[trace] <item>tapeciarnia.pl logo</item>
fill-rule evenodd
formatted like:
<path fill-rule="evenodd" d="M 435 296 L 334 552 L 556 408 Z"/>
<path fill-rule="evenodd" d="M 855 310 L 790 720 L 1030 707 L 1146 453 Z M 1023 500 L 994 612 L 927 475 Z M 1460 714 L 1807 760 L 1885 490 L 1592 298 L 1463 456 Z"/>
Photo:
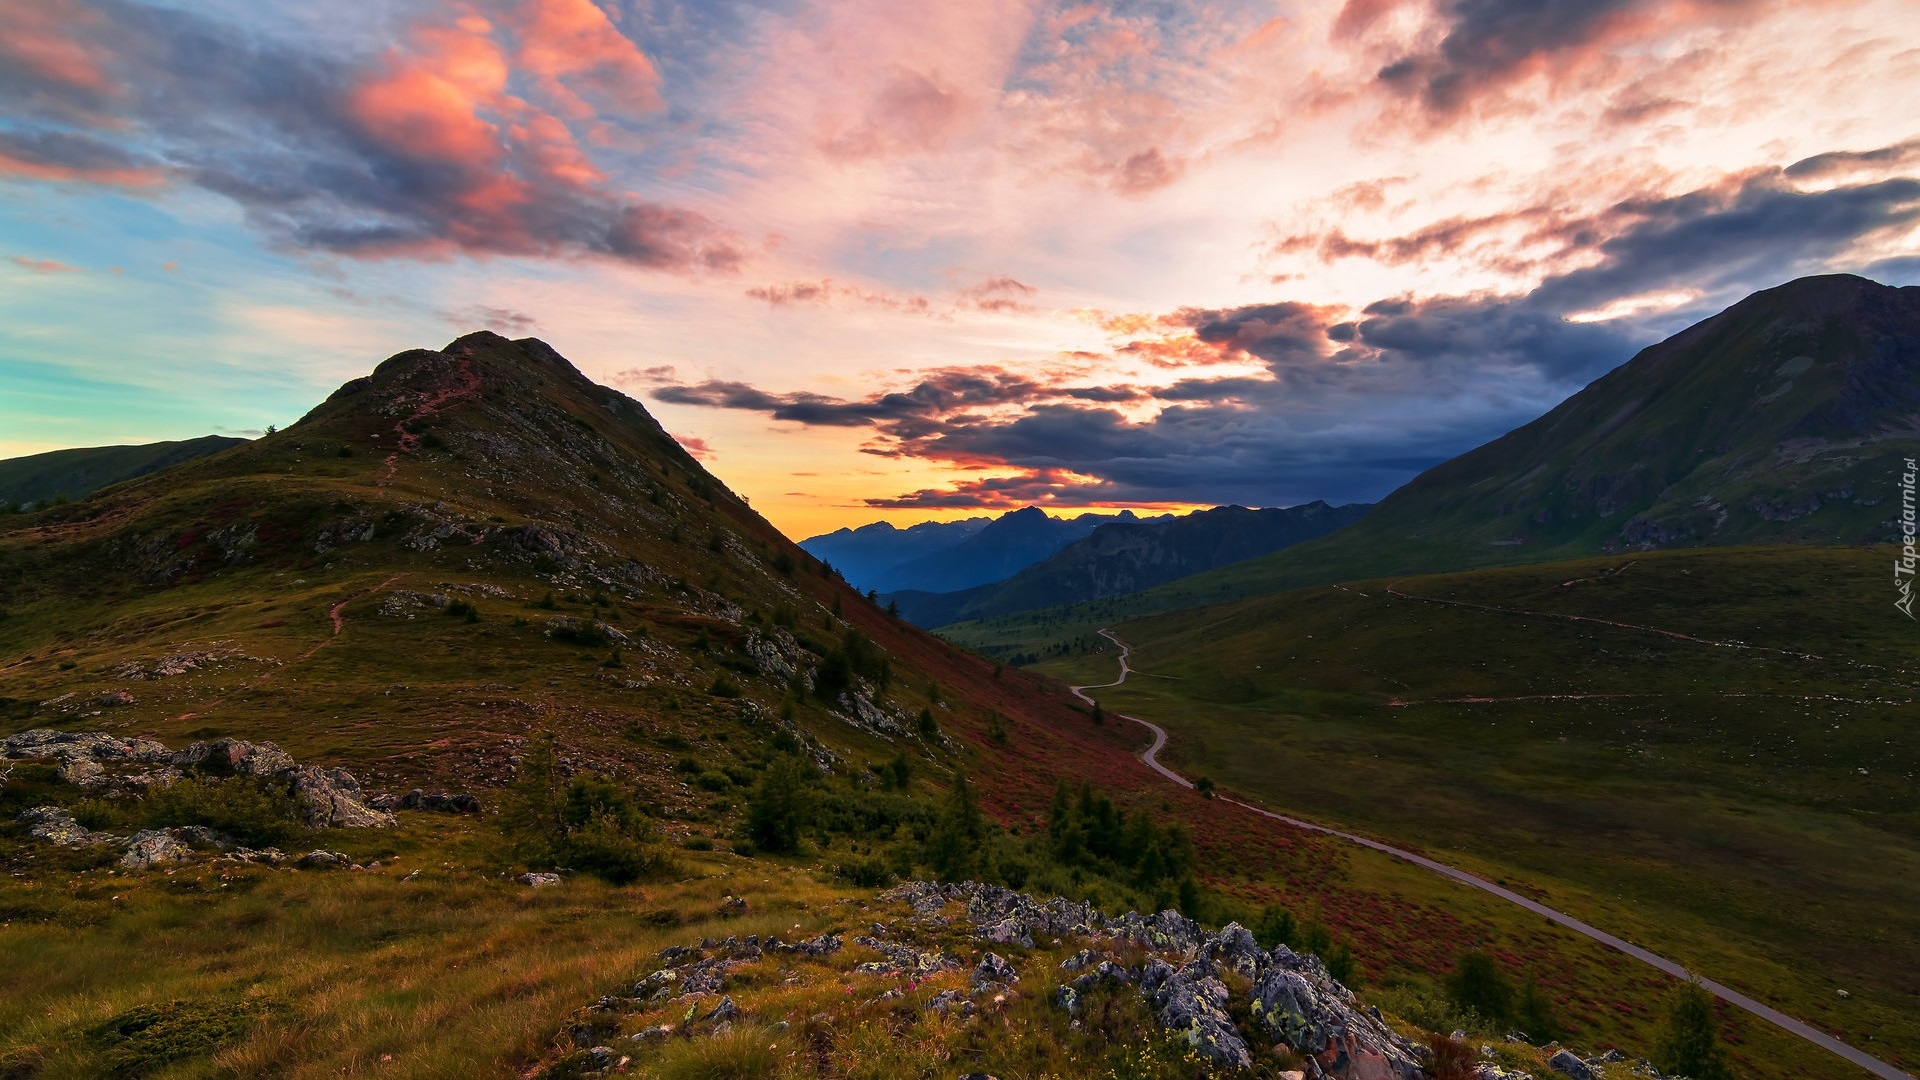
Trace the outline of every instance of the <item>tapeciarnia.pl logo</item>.
<path fill-rule="evenodd" d="M 1911 619 L 1915 619 L 1914 608 L 1913 580 L 1920 555 L 1916 550 L 1916 513 L 1915 494 L 1916 474 L 1920 472 L 1915 459 L 1904 459 L 1904 469 L 1900 482 L 1902 498 L 1901 523 L 1902 545 L 1901 557 L 1894 563 L 1894 578 L 1898 597 L 1895 602 L 1896 608 Z"/>

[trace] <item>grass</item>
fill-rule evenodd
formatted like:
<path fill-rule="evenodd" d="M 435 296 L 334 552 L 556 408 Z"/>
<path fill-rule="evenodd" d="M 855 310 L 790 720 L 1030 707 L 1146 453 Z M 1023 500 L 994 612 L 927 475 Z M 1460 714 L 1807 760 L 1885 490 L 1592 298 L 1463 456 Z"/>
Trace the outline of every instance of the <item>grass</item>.
<path fill-rule="evenodd" d="M 330 1076 L 376 1073 L 426 1077 L 512 1074 L 544 1054 L 567 1014 L 649 960 L 658 949 L 710 934 L 784 931 L 794 924 L 813 925 L 841 892 L 773 867 L 713 855 L 682 882 L 613 888 L 583 877 L 537 891 L 506 878 L 490 830 L 411 813 L 399 831 L 331 835 L 326 843 L 384 864 L 369 871 L 278 871 L 234 864 L 201 863 L 166 874 L 132 874 L 109 868 L 51 875 L 26 852 L 12 853 L 29 871 L 0 885 L 0 903 L 17 914 L 0 927 L 0 948 L 10 960 L 0 975 L 0 1059 L 10 1076 L 93 1077 L 118 1052 L 134 1074 L 176 1077 L 221 1075 Z M 723 921 L 720 900 L 729 893 L 751 898 L 751 916 Z M 170 1026 L 118 1037 L 114 1031 L 155 1016 Z M 168 1003 L 194 1002 L 186 1013 Z"/>
<path fill-rule="evenodd" d="M 1920 1061 L 1920 950 L 1920 816 L 1909 797 L 1920 763 L 1905 730 L 1915 688 L 1906 673 L 1913 627 L 1893 611 L 1881 554 L 1862 550 L 1759 549 L 1675 553 L 1312 589 L 1122 624 L 1138 672 L 1124 687 L 1094 692 L 1109 710 L 1149 717 L 1172 733 L 1164 761 L 1273 807 L 1382 837 L 1504 882 L 1763 999 L 1892 1061 Z M 1439 879 L 1412 875 L 1405 895 L 1430 901 L 1459 891 Z M 1848 1067 L 1787 1046 L 1773 1052 L 1826 1076 Z M 1553 614 L 1632 623 L 1751 647 L 1708 644 Z M 1048 667 L 1086 681 L 1090 656 Z M 1770 1065 L 1749 1053 L 1743 1067 L 1767 1076 Z"/>

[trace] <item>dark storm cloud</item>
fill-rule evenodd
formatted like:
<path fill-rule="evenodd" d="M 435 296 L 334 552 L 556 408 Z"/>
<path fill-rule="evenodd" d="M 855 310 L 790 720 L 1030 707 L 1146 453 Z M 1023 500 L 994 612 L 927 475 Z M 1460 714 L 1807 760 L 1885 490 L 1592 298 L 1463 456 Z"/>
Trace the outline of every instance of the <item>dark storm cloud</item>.
<path fill-rule="evenodd" d="M 996 368 L 940 371 L 909 391 L 855 401 L 771 394 L 737 383 L 668 388 L 662 399 L 757 411 L 809 423 L 873 426 L 868 452 L 1017 475 L 966 478 L 954 486 L 871 500 L 878 507 L 927 507 L 1197 502 L 1281 505 L 1320 498 L 1335 502 L 1375 500 L 1426 468 L 1528 422 L 1633 354 L 1745 294 L 1801 274 L 1844 269 L 1844 255 L 1864 238 L 1891 235 L 1920 221 L 1920 181 L 1898 178 L 1804 192 L 1775 170 L 1738 176 L 1680 196 L 1635 198 L 1584 216 L 1530 215 L 1530 227 L 1588 265 L 1549 277 L 1526 295 L 1380 299 L 1359 312 L 1287 301 L 1223 308 L 1186 308 L 1139 325 L 1173 331 L 1159 342 L 1167 356 L 1198 348 L 1218 360 L 1258 361 L 1263 371 L 1183 378 L 1163 387 L 1092 388 L 1049 385 Z M 1683 292 L 1699 299 L 1680 308 L 1604 321 L 1569 321 L 1614 302 L 1662 292 Z M 1108 404 L 1151 399 L 1162 406 L 1156 414 L 1123 413 Z M 1886 274 L 1917 272 L 1920 262 L 1896 258 L 1875 265 Z M 1205 370 L 1203 355 L 1182 365 Z"/>
<path fill-rule="evenodd" d="M 1868 151 L 1835 151 L 1812 156 L 1788 166 L 1784 171 L 1786 176 L 1797 179 L 1809 179 L 1866 168 L 1897 168 L 1920 161 L 1920 139 L 1912 139 L 1897 144 Z"/>
<path fill-rule="evenodd" d="M 1673 197 L 1622 202 L 1609 216 L 1616 232 L 1593 246 L 1602 258 L 1598 264 L 1550 278 L 1528 298 L 1537 309 L 1570 313 L 1593 308 L 1617 298 L 1665 288 L 1688 288 L 1710 293 L 1732 288 L 1756 288 L 1820 269 L 1865 237 L 1908 226 L 1920 219 L 1920 180 L 1900 178 L 1810 192 L 1794 189 L 1777 173 L 1767 172 L 1734 183 Z"/>
<path fill-rule="evenodd" d="M 1537 73 L 1569 69 L 1615 44 L 1640 37 L 1659 23 L 1680 17 L 1723 17 L 1763 5 L 1764 0 L 1703 0 L 1684 9 L 1663 11 L 1657 0 L 1452 0 L 1439 6 L 1447 31 L 1431 49 L 1405 56 L 1381 69 L 1377 78 L 1392 89 L 1419 99 L 1432 113 L 1444 115 L 1462 111 L 1479 99 Z M 1368 23 L 1377 18 L 1379 5 L 1349 5 L 1349 9 L 1365 8 Z"/>
<path fill-rule="evenodd" d="M 235 200 L 254 227 L 288 246 L 363 256 L 411 254 L 599 255 L 655 269 L 728 271 L 743 262 L 743 251 L 715 223 L 694 211 L 648 203 L 608 190 L 556 114 L 509 101 L 466 73 L 488 62 L 489 38 L 442 26 L 413 46 L 378 57 L 337 58 L 202 19 L 188 12 L 109 0 L 75 0 L 0 48 L 0 174 L 109 183 L 137 183 L 154 170 Z M 67 58 L 59 65 L 34 62 L 47 54 Z"/>

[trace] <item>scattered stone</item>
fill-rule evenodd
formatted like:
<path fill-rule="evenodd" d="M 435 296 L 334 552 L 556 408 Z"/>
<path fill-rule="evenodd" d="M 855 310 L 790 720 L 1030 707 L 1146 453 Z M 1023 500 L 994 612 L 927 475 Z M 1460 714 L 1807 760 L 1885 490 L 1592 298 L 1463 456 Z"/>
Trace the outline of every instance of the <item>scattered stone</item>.
<path fill-rule="evenodd" d="M 1011 963 L 994 953 L 988 952 L 981 960 L 971 976 L 971 985 L 977 988 L 991 984 L 1009 986 L 1019 981 L 1019 976 Z"/>
<path fill-rule="evenodd" d="M 1547 1064 L 1551 1069 L 1575 1080 L 1595 1080 L 1595 1071 L 1584 1061 L 1568 1050 L 1561 1049 L 1548 1059 Z"/>
<path fill-rule="evenodd" d="M 523 884 L 537 889 L 543 887 L 560 884 L 562 879 L 559 874 L 530 872 L 521 875 L 514 880 Z"/>
<path fill-rule="evenodd" d="M 413 789 L 401 795 L 383 794 L 374 796 L 366 800 L 366 805 L 372 810 L 390 813 L 397 810 L 414 810 L 443 813 L 464 814 L 481 812 L 482 807 L 478 798 L 470 793 L 427 792 L 422 789 Z"/>

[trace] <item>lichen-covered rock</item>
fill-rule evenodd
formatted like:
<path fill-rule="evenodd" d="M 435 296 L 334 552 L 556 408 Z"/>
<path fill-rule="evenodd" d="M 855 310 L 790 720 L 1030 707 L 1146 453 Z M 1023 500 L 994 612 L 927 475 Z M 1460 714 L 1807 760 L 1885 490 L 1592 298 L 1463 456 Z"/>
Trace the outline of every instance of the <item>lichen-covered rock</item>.
<path fill-rule="evenodd" d="M 127 841 L 127 850 L 120 861 L 120 865 L 129 869 L 141 870 L 164 864 L 184 861 L 191 857 L 192 849 L 169 830 L 147 830 L 136 834 Z"/>
<path fill-rule="evenodd" d="M 980 961 L 971 976 L 971 985 L 977 988 L 991 983 L 1009 986 L 1019 981 L 1019 975 L 1011 963 L 997 954 L 989 952 Z"/>
<path fill-rule="evenodd" d="M 1257 942 L 1251 932 L 1236 922 L 1229 922 L 1219 933 L 1217 938 L 1210 941 L 1204 954 L 1251 981 L 1257 978 L 1267 961 L 1267 955 Z"/>
<path fill-rule="evenodd" d="M 560 884 L 562 880 L 558 874 L 529 872 L 520 876 L 514 880 L 530 887 L 537 888 Z"/>
<path fill-rule="evenodd" d="M 1252 1011 L 1255 1021 L 1277 1039 L 1314 1056 L 1324 1070 L 1340 1076 L 1358 1076 L 1364 1073 L 1413 1080 L 1421 1074 L 1412 1047 L 1374 1016 L 1358 1008 L 1349 991 L 1331 978 L 1317 958 L 1299 956 L 1283 945 L 1269 954 L 1266 969 L 1252 989 Z"/>
<path fill-rule="evenodd" d="M 312 765 L 296 766 L 290 777 L 294 793 L 302 804 L 304 822 L 311 827 L 385 827 L 395 824 L 392 814 L 372 809 L 365 804 L 359 784 L 352 774 L 342 769 L 325 769 Z"/>
<path fill-rule="evenodd" d="M 85 788 L 102 787 L 110 781 L 105 768 L 96 761 L 89 758 L 75 758 L 63 762 L 58 769 L 58 775 L 64 781 Z"/>
<path fill-rule="evenodd" d="M 1142 993 L 1154 1007 L 1156 1016 L 1163 1027 L 1185 1036 L 1189 1044 L 1215 1067 L 1237 1069 L 1252 1066 L 1251 1054 L 1226 1009 L 1229 998 L 1227 987 L 1214 975 L 1210 961 L 1198 960 L 1173 971 L 1150 989 L 1143 986 Z"/>
<path fill-rule="evenodd" d="M 66 810 L 51 806 L 38 806 L 23 812 L 18 819 L 28 824 L 30 836 L 56 845 L 75 848 L 107 844 L 117 842 L 119 838 L 106 833 L 94 832 L 79 824 Z"/>

